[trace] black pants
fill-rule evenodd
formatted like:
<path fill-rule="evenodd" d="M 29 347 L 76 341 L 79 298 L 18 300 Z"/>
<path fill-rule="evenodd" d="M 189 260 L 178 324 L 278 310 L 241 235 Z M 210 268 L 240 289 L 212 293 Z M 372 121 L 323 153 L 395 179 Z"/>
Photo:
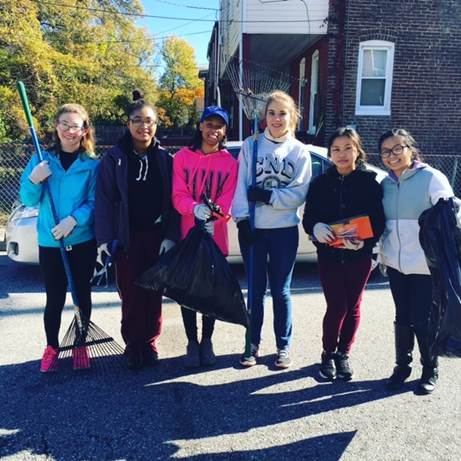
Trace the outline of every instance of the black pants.
<path fill-rule="evenodd" d="M 388 273 L 391 291 L 394 301 L 396 309 L 395 323 L 401 325 L 412 326 L 428 322 L 431 316 L 432 296 L 432 281 L 430 275 L 416 274 L 404 274 L 392 268 L 388 267 Z"/>
<path fill-rule="evenodd" d="M 39 246 L 39 260 L 45 286 L 46 294 L 46 303 L 44 315 L 44 323 L 47 340 L 47 344 L 57 348 L 59 344 L 58 338 L 62 312 L 65 302 L 68 285 L 61 254 L 59 248 L 44 247 Z M 90 281 L 94 270 L 96 258 L 96 242 L 93 240 L 72 246 L 71 250 L 67 252 L 69 260 L 77 297 L 82 316 L 89 320 L 91 313 L 91 285 Z"/>
<path fill-rule="evenodd" d="M 197 327 L 197 313 L 190 309 L 181 306 L 181 311 L 186 334 L 188 341 L 194 342 L 198 342 Z M 210 317 L 208 316 L 202 315 L 202 339 L 211 339 L 214 329 L 215 322 L 215 318 Z"/>
<path fill-rule="evenodd" d="M 412 338 L 414 333 L 418 342 L 423 367 L 430 369 L 436 368 L 438 363 L 435 345 L 437 326 L 437 319 L 432 308 L 432 280 L 430 275 L 418 274 L 404 274 L 394 269 L 388 267 L 388 273 L 391 291 L 396 307 L 396 319 L 395 317 L 396 330 L 401 332 L 407 329 Z M 396 337 L 396 342 L 397 350 L 400 348 Z"/>

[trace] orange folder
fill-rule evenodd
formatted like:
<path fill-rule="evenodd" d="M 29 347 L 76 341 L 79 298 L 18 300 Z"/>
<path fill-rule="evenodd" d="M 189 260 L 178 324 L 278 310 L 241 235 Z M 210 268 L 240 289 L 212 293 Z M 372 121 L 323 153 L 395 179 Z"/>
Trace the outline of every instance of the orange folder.
<path fill-rule="evenodd" d="M 344 238 L 348 238 L 364 240 L 373 237 L 373 232 L 370 219 L 368 215 L 357 216 L 348 218 L 330 223 L 330 225 L 334 231 L 337 238 L 329 245 L 335 247 L 342 247 L 344 242 Z"/>

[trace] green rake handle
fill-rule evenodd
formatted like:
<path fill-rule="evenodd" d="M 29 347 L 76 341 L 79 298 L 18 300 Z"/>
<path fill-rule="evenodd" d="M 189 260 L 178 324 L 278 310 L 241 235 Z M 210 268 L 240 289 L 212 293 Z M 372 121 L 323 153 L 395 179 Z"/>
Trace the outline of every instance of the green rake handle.
<path fill-rule="evenodd" d="M 66 248 L 62 239 L 59 239 L 60 250 L 66 275 L 71 293 L 74 306 L 74 312 L 79 330 L 79 335 L 83 336 L 83 326 L 73 277 L 71 271 L 69 259 Z M 43 154 L 40 146 L 33 122 L 32 116 L 25 86 L 22 81 L 18 81 L 17 87 L 23 108 L 29 127 L 34 147 L 40 162 L 44 160 Z M 57 225 L 59 221 L 55 203 L 53 199 L 48 181 L 44 181 L 45 190 L 48 194 L 52 213 L 55 224 Z"/>
<path fill-rule="evenodd" d="M 21 101 L 25 116 L 27 120 L 28 126 L 32 129 L 34 129 L 33 121 L 29 103 L 25 86 L 23 82 L 18 80 L 17 87 Z"/>

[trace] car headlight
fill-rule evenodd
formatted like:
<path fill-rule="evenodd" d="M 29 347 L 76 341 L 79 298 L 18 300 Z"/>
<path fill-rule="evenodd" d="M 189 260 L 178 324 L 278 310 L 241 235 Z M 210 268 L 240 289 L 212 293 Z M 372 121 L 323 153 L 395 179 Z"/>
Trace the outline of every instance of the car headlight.
<path fill-rule="evenodd" d="M 20 219 L 33 218 L 37 217 L 39 213 L 38 208 L 36 207 L 25 207 L 18 209 L 12 216 L 11 221 L 14 222 Z"/>

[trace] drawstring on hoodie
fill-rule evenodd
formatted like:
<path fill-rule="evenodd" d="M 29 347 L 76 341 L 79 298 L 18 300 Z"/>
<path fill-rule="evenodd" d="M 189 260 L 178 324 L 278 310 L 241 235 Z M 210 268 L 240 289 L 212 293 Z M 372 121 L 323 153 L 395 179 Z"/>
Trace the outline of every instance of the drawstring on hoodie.
<path fill-rule="evenodd" d="M 136 176 L 136 181 L 146 181 L 147 176 L 148 172 L 149 166 L 148 156 L 146 155 L 138 159 L 139 161 L 139 170 L 137 178 Z M 145 171 L 143 175 L 144 163 L 145 165 Z"/>

